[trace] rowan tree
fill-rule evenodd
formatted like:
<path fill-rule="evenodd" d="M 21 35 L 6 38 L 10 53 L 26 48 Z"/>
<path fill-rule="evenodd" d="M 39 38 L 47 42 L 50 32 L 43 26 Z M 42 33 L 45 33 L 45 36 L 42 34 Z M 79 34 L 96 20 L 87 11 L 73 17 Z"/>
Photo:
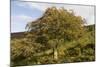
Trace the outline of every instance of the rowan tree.
<path fill-rule="evenodd" d="M 41 17 L 35 21 L 33 21 L 27 24 L 26 28 L 28 29 L 28 32 L 33 32 L 34 33 L 34 37 L 32 37 L 33 34 L 31 33 L 31 40 L 32 40 L 38 43 L 42 43 L 41 44 L 46 46 L 46 47 L 50 46 L 48 47 L 53 48 L 54 52 L 54 59 L 57 60 L 58 58 L 58 54 L 57 50 L 59 45 L 62 45 L 61 42 L 76 40 L 80 38 L 82 36 L 83 36 L 85 31 L 84 26 L 84 21 L 81 16 L 76 16 L 74 12 L 74 11 L 71 10 L 71 11 L 66 10 L 65 8 L 61 8 L 51 7 L 52 8 L 47 8 L 45 12 L 42 17 Z"/>

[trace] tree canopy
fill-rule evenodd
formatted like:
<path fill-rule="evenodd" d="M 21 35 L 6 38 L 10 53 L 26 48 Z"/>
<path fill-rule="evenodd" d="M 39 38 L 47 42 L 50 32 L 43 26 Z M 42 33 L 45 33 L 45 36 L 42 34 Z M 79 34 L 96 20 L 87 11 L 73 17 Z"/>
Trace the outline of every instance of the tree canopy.
<path fill-rule="evenodd" d="M 27 24 L 28 31 L 34 31 L 35 36 L 36 34 L 35 38 L 36 36 L 36 41 L 40 43 L 45 43 L 49 40 L 54 40 L 56 39 L 61 40 L 59 39 L 68 40 L 72 40 L 80 38 L 84 33 L 85 32 L 84 25 L 84 21 L 81 16 L 76 16 L 73 11 L 69 11 L 63 8 L 59 8 L 53 7 L 52 8 L 48 8 L 43 15 L 43 16 L 38 19 L 38 20 L 30 22 L 31 23 Z"/>

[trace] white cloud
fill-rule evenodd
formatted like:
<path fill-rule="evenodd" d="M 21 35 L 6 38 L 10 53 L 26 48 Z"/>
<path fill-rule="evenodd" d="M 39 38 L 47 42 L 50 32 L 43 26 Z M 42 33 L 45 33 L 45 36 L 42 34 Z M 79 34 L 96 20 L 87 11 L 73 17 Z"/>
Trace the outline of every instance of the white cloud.
<path fill-rule="evenodd" d="M 22 20 L 23 21 L 28 21 L 32 20 L 32 17 L 25 15 L 20 15 L 16 16 L 11 16 L 11 20 L 14 21 Z"/>
<path fill-rule="evenodd" d="M 35 8 L 36 8 L 42 11 L 46 11 L 44 10 L 50 6 L 49 4 L 38 3 L 34 2 L 16 2 L 17 5 L 23 7 L 27 7 L 27 6 L 32 9 Z"/>
<path fill-rule="evenodd" d="M 18 15 L 16 16 L 11 16 L 11 32 L 12 32 L 25 31 L 25 27 L 27 23 L 33 20 L 32 17 L 25 15 Z"/>
<path fill-rule="evenodd" d="M 46 8 L 47 9 L 49 7 L 56 6 L 57 8 L 62 7 L 63 7 L 68 10 L 70 9 L 74 10 L 75 14 L 78 15 L 83 16 L 81 17 L 85 18 L 89 25 L 90 24 L 94 24 L 95 23 L 94 20 L 95 20 L 94 15 L 94 7 L 92 6 L 87 6 L 79 5 L 75 5 L 61 4 L 54 4 L 46 3 L 42 3 L 36 2 L 38 3 L 34 2 L 21 2 L 19 3 L 18 4 L 18 5 L 23 7 L 24 5 L 24 7 L 29 6 L 29 8 L 33 9 L 34 8 L 38 9 L 39 10 L 44 12 Z"/>
<path fill-rule="evenodd" d="M 15 17 L 21 19 L 26 20 L 31 20 L 32 18 L 32 17 L 24 15 L 20 15 Z"/>

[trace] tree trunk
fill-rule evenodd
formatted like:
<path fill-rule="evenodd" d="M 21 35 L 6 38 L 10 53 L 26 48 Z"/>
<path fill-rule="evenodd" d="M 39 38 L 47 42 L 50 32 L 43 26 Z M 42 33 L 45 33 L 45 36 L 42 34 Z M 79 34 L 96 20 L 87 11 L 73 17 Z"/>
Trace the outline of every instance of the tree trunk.
<path fill-rule="evenodd" d="M 54 48 L 54 60 L 58 60 L 58 55 L 57 48 Z"/>

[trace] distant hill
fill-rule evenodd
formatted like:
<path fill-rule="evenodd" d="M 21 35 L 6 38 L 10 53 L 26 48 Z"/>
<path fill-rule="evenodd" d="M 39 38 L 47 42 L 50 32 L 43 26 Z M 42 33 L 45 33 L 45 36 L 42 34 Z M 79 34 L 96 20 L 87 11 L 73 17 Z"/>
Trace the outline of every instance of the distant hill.
<path fill-rule="evenodd" d="M 95 24 L 91 25 L 85 27 L 90 31 L 94 31 L 95 29 Z"/>
<path fill-rule="evenodd" d="M 25 37 L 25 32 L 14 32 L 16 33 L 11 33 L 11 39 L 16 38 L 18 39 L 21 38 Z"/>

